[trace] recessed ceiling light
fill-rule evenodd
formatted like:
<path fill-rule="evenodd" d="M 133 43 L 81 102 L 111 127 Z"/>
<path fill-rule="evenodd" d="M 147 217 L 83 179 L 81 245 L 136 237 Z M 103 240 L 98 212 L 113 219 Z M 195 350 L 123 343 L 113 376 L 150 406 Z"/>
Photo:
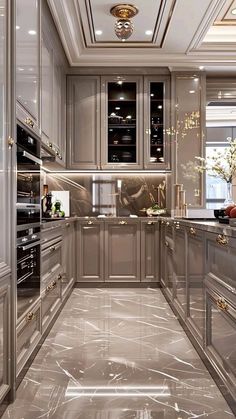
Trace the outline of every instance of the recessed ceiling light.
<path fill-rule="evenodd" d="M 102 35 L 103 31 L 101 30 L 96 30 L 95 33 L 97 35 Z"/>
<path fill-rule="evenodd" d="M 204 69 L 204 66 L 199 66 L 199 69 L 202 70 Z"/>
<path fill-rule="evenodd" d="M 147 35 L 152 35 L 153 31 L 152 33 L 152 30 L 146 30 L 145 33 Z"/>
<path fill-rule="evenodd" d="M 16 30 L 19 30 L 20 28 L 20 26 L 16 25 Z"/>
<path fill-rule="evenodd" d="M 115 107 L 115 110 L 120 110 L 120 107 Z"/>
<path fill-rule="evenodd" d="M 27 32 L 31 35 L 35 35 L 38 33 L 34 30 L 30 30 Z"/>
<path fill-rule="evenodd" d="M 191 94 L 195 93 L 195 90 L 189 90 L 190 95 Z"/>
<path fill-rule="evenodd" d="M 235 8 L 231 10 L 231 14 L 236 15 L 236 8 Z"/>

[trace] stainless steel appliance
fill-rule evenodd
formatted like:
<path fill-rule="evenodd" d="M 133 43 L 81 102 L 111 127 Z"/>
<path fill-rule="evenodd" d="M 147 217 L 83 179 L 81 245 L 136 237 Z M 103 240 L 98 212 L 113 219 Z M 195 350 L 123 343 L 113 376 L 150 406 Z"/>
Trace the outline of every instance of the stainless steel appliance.
<path fill-rule="evenodd" d="M 17 229 L 17 312 L 18 318 L 28 310 L 31 304 L 36 301 L 40 294 L 40 223 L 32 225 L 25 226 L 18 226 Z"/>
<path fill-rule="evenodd" d="M 30 133 L 24 128 L 17 124 L 17 224 L 19 225 L 40 222 L 40 210 L 41 206 L 40 191 L 40 169 L 42 162 L 40 158 L 40 142 L 38 138 Z"/>

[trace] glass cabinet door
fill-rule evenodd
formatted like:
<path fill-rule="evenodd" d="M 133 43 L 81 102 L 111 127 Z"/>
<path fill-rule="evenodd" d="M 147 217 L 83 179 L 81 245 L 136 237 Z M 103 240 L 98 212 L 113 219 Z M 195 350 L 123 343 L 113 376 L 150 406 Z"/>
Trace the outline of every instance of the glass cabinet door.
<path fill-rule="evenodd" d="M 169 94 L 169 78 L 157 77 L 153 78 L 147 77 L 145 79 L 144 113 L 145 123 L 145 131 L 144 136 L 145 140 L 144 147 L 144 167 L 149 169 L 168 168 L 170 163 L 169 160 L 169 142 L 168 144 L 170 122 L 169 124 L 169 107 L 170 103 Z"/>
<path fill-rule="evenodd" d="M 123 168 L 131 169 L 140 168 L 141 158 L 140 141 L 141 105 L 140 97 L 141 77 L 133 77 L 121 76 L 113 79 L 106 79 L 102 80 L 102 87 L 105 94 L 103 102 L 103 106 L 102 115 L 105 115 L 105 131 L 103 137 L 105 140 L 101 147 L 105 147 L 102 151 L 102 164 L 103 168 Z"/>
<path fill-rule="evenodd" d="M 38 125 L 39 113 L 39 42 L 40 38 L 39 27 L 39 4 L 38 0 L 16 0 L 16 93 L 17 101 L 20 106 L 17 110 L 19 118 L 25 123 L 35 130 Z"/>

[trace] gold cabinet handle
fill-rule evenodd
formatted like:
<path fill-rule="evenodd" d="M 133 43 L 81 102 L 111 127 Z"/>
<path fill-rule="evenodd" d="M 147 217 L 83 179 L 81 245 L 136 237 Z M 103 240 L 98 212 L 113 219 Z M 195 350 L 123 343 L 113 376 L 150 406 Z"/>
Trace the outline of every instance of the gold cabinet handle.
<path fill-rule="evenodd" d="M 166 223 L 165 222 L 163 219 L 161 222 L 162 225 Z"/>
<path fill-rule="evenodd" d="M 228 311 L 229 307 L 229 306 L 226 301 L 222 298 L 219 298 L 217 301 L 217 306 L 220 310 L 224 311 Z"/>
<path fill-rule="evenodd" d="M 154 225 L 155 224 L 154 221 L 148 221 L 147 224 L 150 225 Z"/>
<path fill-rule="evenodd" d="M 228 245 L 229 240 L 228 239 L 225 235 L 219 234 L 216 239 L 216 242 L 220 245 L 224 246 Z"/>
<path fill-rule="evenodd" d="M 13 147 L 14 143 L 14 142 L 13 138 L 9 136 L 7 141 L 9 149 L 11 149 Z"/>
<path fill-rule="evenodd" d="M 60 273 L 57 277 L 58 280 L 61 280 L 62 279 L 62 275 Z"/>
<path fill-rule="evenodd" d="M 48 292 L 54 289 L 56 285 L 56 281 L 54 280 L 53 282 L 46 287 L 46 291 Z"/>
<path fill-rule="evenodd" d="M 33 312 L 29 312 L 29 314 L 28 312 L 25 318 L 26 322 L 30 322 L 31 321 L 35 318 L 35 314 Z"/>
<path fill-rule="evenodd" d="M 127 221 L 121 220 L 123 221 L 119 221 L 119 225 L 127 225 L 128 224 Z"/>
<path fill-rule="evenodd" d="M 26 124 L 32 128 L 34 128 L 34 123 L 31 118 L 26 118 L 25 121 Z"/>
<path fill-rule="evenodd" d="M 93 225 L 95 223 L 93 221 L 89 220 L 87 223 L 87 225 Z"/>
<path fill-rule="evenodd" d="M 195 236 L 196 234 L 196 229 L 192 227 L 191 226 L 189 230 L 191 235 Z"/>
<path fill-rule="evenodd" d="M 50 252 L 54 252 L 56 249 L 56 247 L 54 246 L 52 246 L 49 248 Z"/>
<path fill-rule="evenodd" d="M 169 226 L 170 223 L 167 221 L 165 223 L 166 226 Z"/>

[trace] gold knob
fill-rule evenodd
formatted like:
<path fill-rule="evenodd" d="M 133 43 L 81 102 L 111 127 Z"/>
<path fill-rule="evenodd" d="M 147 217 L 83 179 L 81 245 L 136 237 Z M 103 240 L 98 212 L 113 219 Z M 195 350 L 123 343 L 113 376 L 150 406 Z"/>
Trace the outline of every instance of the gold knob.
<path fill-rule="evenodd" d="M 216 239 L 216 242 L 220 245 L 224 246 L 228 245 L 228 241 L 229 241 L 227 237 L 224 235 L 219 234 Z"/>
<path fill-rule="evenodd" d="M 51 246 L 49 249 L 51 253 L 52 252 L 56 250 L 55 246 Z"/>
<path fill-rule="evenodd" d="M 166 223 L 165 222 L 163 219 L 161 222 L 162 225 Z"/>
<path fill-rule="evenodd" d="M 61 280 L 62 279 L 62 275 L 60 273 L 57 277 L 58 280 Z"/>
<path fill-rule="evenodd" d="M 190 234 L 195 236 L 196 234 L 196 229 L 192 227 L 191 227 L 189 231 L 190 231 Z"/>
<path fill-rule="evenodd" d="M 123 221 L 119 221 L 119 224 L 122 225 L 127 225 L 128 224 L 127 221 L 121 220 Z"/>
<path fill-rule="evenodd" d="M 29 322 L 33 320 L 35 316 L 33 312 L 29 312 L 26 316 L 25 318 L 26 322 Z"/>
<path fill-rule="evenodd" d="M 152 221 L 148 221 L 147 224 L 149 225 L 153 225 L 156 224 Z"/>
<path fill-rule="evenodd" d="M 32 128 L 34 128 L 34 123 L 31 118 L 26 118 L 25 121 L 26 124 Z"/>
<path fill-rule="evenodd" d="M 165 222 L 166 226 L 169 226 L 170 223 L 167 221 Z"/>
<path fill-rule="evenodd" d="M 12 139 L 9 135 L 7 142 L 8 142 L 8 145 L 9 149 L 13 147 L 14 143 L 13 137 Z"/>
<path fill-rule="evenodd" d="M 217 301 L 217 306 L 220 310 L 224 311 L 228 311 L 229 307 L 229 306 L 226 301 L 222 298 L 219 298 Z"/>
<path fill-rule="evenodd" d="M 90 220 L 86 223 L 89 225 L 93 225 L 94 224 L 93 221 Z"/>

